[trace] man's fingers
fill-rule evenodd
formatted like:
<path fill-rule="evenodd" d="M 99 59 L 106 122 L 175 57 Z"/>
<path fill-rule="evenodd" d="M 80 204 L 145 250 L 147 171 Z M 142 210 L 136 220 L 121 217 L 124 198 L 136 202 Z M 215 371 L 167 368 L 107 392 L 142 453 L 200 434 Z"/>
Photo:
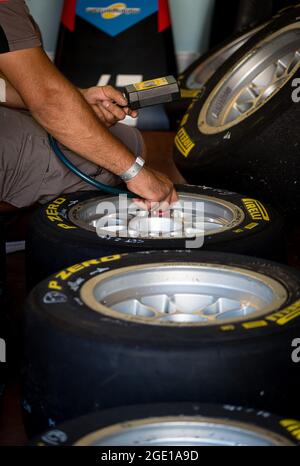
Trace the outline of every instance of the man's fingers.
<path fill-rule="evenodd" d="M 147 210 L 145 211 L 149 210 L 149 205 L 148 201 L 147 201 L 140 199 L 133 199 L 134 203 L 142 210 Z"/>
<path fill-rule="evenodd" d="M 110 127 L 116 124 L 119 120 L 111 113 L 103 108 L 101 108 L 100 107 L 99 112 L 102 112 L 102 117 L 103 118 L 99 117 L 101 121 L 103 121 L 106 126 L 109 127 Z"/>
<path fill-rule="evenodd" d="M 123 120 L 126 118 L 126 114 L 123 109 L 111 102 L 107 101 L 104 101 L 99 104 L 100 105 L 113 115 L 118 121 Z"/>
<path fill-rule="evenodd" d="M 128 105 L 127 99 L 126 99 L 122 93 L 113 87 L 111 86 L 106 86 L 102 88 L 103 90 L 104 95 L 108 98 L 106 99 L 109 100 L 116 102 L 119 105 L 124 107 L 124 106 Z"/>
<path fill-rule="evenodd" d="M 179 198 L 175 188 L 173 188 L 173 190 L 171 194 L 171 196 L 170 203 L 173 204 L 178 202 L 179 200 Z"/>
<path fill-rule="evenodd" d="M 138 111 L 132 110 L 128 107 L 124 107 L 123 109 L 125 113 L 129 116 L 133 118 L 137 118 L 138 116 Z"/>

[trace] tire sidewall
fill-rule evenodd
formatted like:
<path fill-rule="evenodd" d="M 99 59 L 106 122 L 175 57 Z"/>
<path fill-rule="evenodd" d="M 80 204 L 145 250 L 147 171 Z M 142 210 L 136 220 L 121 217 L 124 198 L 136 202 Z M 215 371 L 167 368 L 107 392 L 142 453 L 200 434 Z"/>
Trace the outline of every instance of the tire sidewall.
<path fill-rule="evenodd" d="M 263 411 L 257 411 L 253 409 L 249 409 L 227 405 L 222 406 L 198 404 L 199 403 L 180 403 L 149 405 L 142 405 L 127 407 L 122 407 L 83 417 L 62 425 L 57 428 L 48 431 L 31 442 L 32 446 L 71 446 L 84 437 L 95 432 L 118 424 L 141 420 L 166 417 L 183 416 L 187 417 L 219 419 L 227 421 L 235 422 L 257 427 L 284 438 L 295 445 L 300 443 L 296 435 L 283 426 L 287 425 L 287 420 Z M 295 425 L 300 423 L 295 420 Z"/>

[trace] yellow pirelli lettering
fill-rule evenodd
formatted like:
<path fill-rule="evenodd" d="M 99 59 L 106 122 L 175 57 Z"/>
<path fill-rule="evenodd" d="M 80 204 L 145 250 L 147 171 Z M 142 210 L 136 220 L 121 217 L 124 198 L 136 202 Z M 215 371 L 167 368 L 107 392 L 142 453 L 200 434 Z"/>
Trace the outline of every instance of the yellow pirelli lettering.
<path fill-rule="evenodd" d="M 194 98 L 198 97 L 201 91 L 199 90 L 181 89 L 181 97 L 184 98 Z"/>
<path fill-rule="evenodd" d="M 225 325 L 227 326 L 223 326 L 222 325 L 221 330 L 225 332 L 234 331 L 236 327 L 233 325 Z"/>
<path fill-rule="evenodd" d="M 268 213 L 266 209 L 261 202 L 258 201 L 253 199 L 243 199 L 243 202 L 251 218 L 255 221 L 259 220 L 270 221 L 270 218 Z"/>
<path fill-rule="evenodd" d="M 245 225 L 245 229 L 249 230 L 253 230 L 255 228 L 260 224 L 257 223 L 252 223 L 250 224 L 246 226 Z"/>
<path fill-rule="evenodd" d="M 256 321 L 245 323 L 241 326 L 247 330 L 248 330 L 254 329 L 261 328 L 268 326 L 268 322 L 267 322 L 263 320 L 261 321 Z"/>
<path fill-rule="evenodd" d="M 278 325 L 283 326 L 287 324 L 291 321 L 296 319 L 296 318 L 300 317 L 300 300 L 294 303 L 294 304 L 283 310 L 273 314 L 267 317 L 266 319 L 277 324 Z"/>
<path fill-rule="evenodd" d="M 232 231 L 237 234 L 240 234 L 244 232 L 244 230 L 243 229 L 240 229 Z"/>
<path fill-rule="evenodd" d="M 280 425 L 286 429 L 290 434 L 298 440 L 300 440 L 300 422 L 295 420 L 285 419 L 287 420 L 284 420 L 280 421 Z"/>
<path fill-rule="evenodd" d="M 189 106 L 187 111 L 190 112 L 193 108 L 195 103 L 194 99 Z"/>
<path fill-rule="evenodd" d="M 184 128 L 181 128 L 178 132 L 176 136 L 175 141 L 176 146 L 180 152 L 184 157 L 188 157 L 190 153 L 195 146 L 195 143 L 193 142 L 188 134 Z"/>
<path fill-rule="evenodd" d="M 183 118 L 181 122 L 181 126 L 185 126 L 185 125 L 187 122 L 189 118 L 189 113 L 186 113 Z"/>

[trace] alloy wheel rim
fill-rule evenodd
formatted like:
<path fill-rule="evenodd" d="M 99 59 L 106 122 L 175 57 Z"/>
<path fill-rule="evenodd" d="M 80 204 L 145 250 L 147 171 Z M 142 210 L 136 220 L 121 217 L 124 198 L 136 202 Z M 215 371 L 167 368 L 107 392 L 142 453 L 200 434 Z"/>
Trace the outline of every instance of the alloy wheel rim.
<path fill-rule="evenodd" d="M 201 110 L 198 121 L 199 129 L 205 134 L 216 134 L 228 130 L 259 110 L 262 106 L 278 93 L 300 67 L 300 22 L 295 25 L 287 27 L 267 38 L 245 56 L 220 82 L 210 95 Z"/>
<path fill-rule="evenodd" d="M 218 51 L 203 63 L 200 64 L 190 75 L 187 80 L 186 85 L 187 89 L 195 90 L 202 89 L 209 80 L 225 61 L 230 57 L 240 48 L 261 28 L 258 28 L 240 37 L 225 47 Z"/>
<path fill-rule="evenodd" d="M 266 276 L 246 269 L 212 264 L 168 263 L 158 263 L 145 265 L 127 267 L 103 273 L 89 280 L 81 289 L 81 299 L 90 309 L 113 318 L 155 326 L 203 326 L 224 325 L 261 317 L 279 309 L 287 301 L 287 291 L 278 281 Z"/>
<path fill-rule="evenodd" d="M 220 419 L 216 419 L 201 417 L 192 417 L 178 416 L 174 417 L 140 420 L 116 425 L 96 431 L 82 438 L 75 443 L 75 446 L 170 446 L 258 446 L 274 446 L 293 445 L 289 441 L 277 434 L 250 424 L 236 422 Z"/>
<path fill-rule="evenodd" d="M 179 202 L 172 206 L 166 217 L 140 210 L 138 213 L 136 205 L 125 196 L 120 205 L 118 197 L 114 197 L 102 199 L 96 198 L 76 204 L 70 209 L 69 218 L 72 223 L 85 230 L 95 232 L 101 237 L 118 236 L 131 238 L 170 239 L 176 238 L 180 239 L 216 235 L 238 227 L 243 222 L 245 215 L 239 207 L 227 201 L 203 195 L 179 193 Z M 105 210 L 105 206 L 111 206 L 109 211 Z"/>

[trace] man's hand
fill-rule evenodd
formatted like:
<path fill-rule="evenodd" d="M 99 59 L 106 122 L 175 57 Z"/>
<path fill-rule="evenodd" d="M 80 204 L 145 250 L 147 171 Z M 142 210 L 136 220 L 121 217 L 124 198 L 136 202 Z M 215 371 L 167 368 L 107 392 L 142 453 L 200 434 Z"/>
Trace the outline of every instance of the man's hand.
<path fill-rule="evenodd" d="M 134 179 L 127 183 L 127 186 L 130 191 L 142 198 L 135 202 L 143 209 L 155 211 L 165 211 L 169 210 L 171 204 L 178 202 L 178 197 L 173 183 L 164 175 L 159 172 L 144 167 L 142 170 Z"/>
<path fill-rule="evenodd" d="M 79 89 L 84 98 L 91 106 L 98 117 L 108 128 L 120 121 L 124 120 L 126 116 L 130 116 L 135 119 L 138 115 L 137 111 L 133 111 L 127 106 L 128 102 L 121 92 L 110 86 L 106 86 L 102 87 L 93 87 L 86 89 Z"/>

